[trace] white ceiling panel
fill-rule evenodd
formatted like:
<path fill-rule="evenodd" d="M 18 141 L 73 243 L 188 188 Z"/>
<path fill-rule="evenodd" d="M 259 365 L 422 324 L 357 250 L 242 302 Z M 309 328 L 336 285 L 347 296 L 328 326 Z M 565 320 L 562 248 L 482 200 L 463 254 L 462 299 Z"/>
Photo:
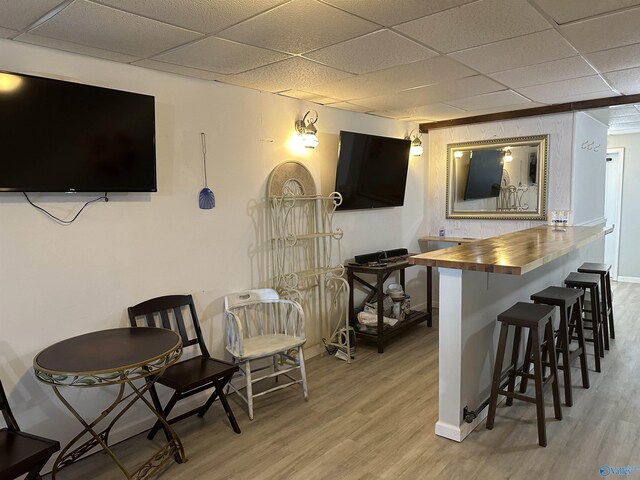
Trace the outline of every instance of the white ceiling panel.
<path fill-rule="evenodd" d="M 18 33 L 17 31 L 1 27 L 0 28 L 0 38 L 8 38 L 12 37 Z"/>
<path fill-rule="evenodd" d="M 622 116 L 616 117 L 610 117 L 610 124 L 615 125 L 622 125 L 630 123 L 640 122 L 640 113 L 636 111 L 635 115 Z"/>
<path fill-rule="evenodd" d="M 607 72 L 617 70 L 621 70 L 640 66 L 640 43 L 592 53 L 584 56 L 601 72 Z"/>
<path fill-rule="evenodd" d="M 323 83 L 327 83 L 351 76 L 350 74 L 298 57 L 297 57 L 231 76 L 225 81 L 233 84 L 270 92 L 278 92 L 293 89 L 308 91 L 310 87 Z"/>
<path fill-rule="evenodd" d="M 582 53 L 587 53 L 636 43 L 640 43 L 640 29 L 638 25 L 640 21 L 640 8 L 635 8 L 622 12 L 598 17 L 564 26 L 560 28 L 561 33 Z"/>
<path fill-rule="evenodd" d="M 306 100 L 307 99 L 316 96 L 315 94 L 303 91 L 297 90 L 287 90 L 285 91 L 279 92 L 278 95 L 286 96 L 288 97 Z"/>
<path fill-rule="evenodd" d="M 637 5 L 640 5 L 640 0 L 532 0 L 536 3 L 557 23 L 561 24 L 619 10 Z"/>
<path fill-rule="evenodd" d="M 374 24 L 314 0 L 295 0 L 271 10 L 221 32 L 218 36 L 243 43 L 294 54 L 298 54 L 321 48 L 374 31 L 380 27 Z"/>
<path fill-rule="evenodd" d="M 452 100 L 448 102 L 451 105 L 458 108 L 466 110 L 479 110 L 491 108 L 510 106 L 520 104 L 530 103 L 532 102 L 528 99 L 511 90 L 505 90 L 496 92 L 467 97 L 460 99 Z"/>
<path fill-rule="evenodd" d="M 148 59 L 144 59 L 133 63 L 133 65 L 139 66 L 145 68 L 176 74 L 211 81 L 224 80 L 225 76 L 208 71 L 196 69 Z"/>
<path fill-rule="evenodd" d="M 234 74 L 289 58 L 288 55 L 215 37 L 209 37 L 170 51 L 153 58 L 164 62 L 226 74 Z"/>
<path fill-rule="evenodd" d="M 516 88 L 542 84 L 556 81 L 593 75 L 597 73 L 583 58 L 579 56 L 567 58 L 525 67 L 489 74 L 490 77 L 512 88 Z"/>
<path fill-rule="evenodd" d="M 634 133 L 640 131 L 640 120 L 639 122 L 620 125 L 611 125 L 609 129 L 609 134 L 616 133 L 620 134 L 621 133 Z"/>
<path fill-rule="evenodd" d="M 351 99 L 370 97 L 386 93 L 450 80 L 475 75 L 474 71 L 449 58 L 442 56 L 438 56 L 426 60 L 350 78 L 329 84 L 314 86 L 313 91 L 319 94 L 340 98 Z"/>
<path fill-rule="evenodd" d="M 318 104 L 323 105 L 327 105 L 332 104 L 339 103 L 343 100 L 324 96 L 315 96 L 305 99 L 307 101 Z"/>
<path fill-rule="evenodd" d="M 22 30 L 29 26 L 53 9 L 62 3 L 63 0 L 0 0 L 0 26 L 14 30 Z"/>
<path fill-rule="evenodd" d="M 457 115 L 465 114 L 464 110 L 442 103 L 436 103 L 432 104 L 397 110 L 387 110 L 387 113 L 399 117 L 407 117 L 411 119 L 418 119 L 422 121 L 435 121 L 452 118 Z"/>
<path fill-rule="evenodd" d="M 347 102 L 340 102 L 329 105 L 331 107 L 350 111 L 364 113 L 369 111 L 370 109 L 367 107 L 365 107 L 357 105 Z"/>
<path fill-rule="evenodd" d="M 606 91 L 609 87 L 599 75 L 558 81 L 546 84 L 525 87 L 518 89 L 521 94 L 536 101 L 545 101 L 551 98 L 555 98 L 565 96 L 587 94 L 594 92 L 599 92 Z M 610 91 L 611 95 L 615 93 Z"/>
<path fill-rule="evenodd" d="M 549 22 L 524 0 L 481 0 L 397 26 L 397 30 L 441 52 L 447 53 L 498 41 L 551 28 Z"/>
<path fill-rule="evenodd" d="M 139 59 L 139 57 L 87 46 L 66 41 L 44 37 L 27 33 L 24 33 L 15 38 L 15 40 L 29 44 L 42 46 L 55 49 L 114 61 L 118 62 L 129 63 Z"/>
<path fill-rule="evenodd" d="M 330 66 L 354 73 L 361 74 L 427 59 L 436 56 L 436 53 L 389 30 L 385 29 L 306 54 L 305 56 Z"/>
<path fill-rule="evenodd" d="M 640 114 L 640 113 L 636 107 L 632 105 L 624 105 L 622 106 L 608 107 L 609 116 L 613 118 L 616 117 L 620 117 L 627 116 L 636 115 Z"/>
<path fill-rule="evenodd" d="M 441 11 L 468 3 L 477 0 L 404 0 L 400 1 L 386 0 L 379 0 L 371 2 L 360 0 L 322 0 L 325 2 L 369 20 L 385 26 L 392 26 Z"/>
<path fill-rule="evenodd" d="M 167 0 L 163 1 L 137 0 L 93 0 L 100 3 L 133 13 L 191 30 L 211 34 L 226 28 L 266 10 L 283 3 L 286 0 L 253 0 L 249 1 L 235 0 Z"/>
<path fill-rule="evenodd" d="M 139 57 L 145 57 L 153 55 L 201 37 L 198 33 L 172 26 L 149 19 L 104 6 L 88 2 L 84 0 L 77 0 L 57 15 L 29 32 L 33 34 L 111 51 L 123 53 Z"/>
<path fill-rule="evenodd" d="M 489 73 L 502 71 L 520 67 L 538 64 L 554 60 L 575 56 L 576 51 L 563 37 L 554 30 L 539 32 L 474 48 L 451 54 L 451 57 L 484 73 Z"/>
<path fill-rule="evenodd" d="M 368 112 L 369 114 L 385 118 L 393 119 L 398 120 L 408 120 L 408 117 L 405 115 L 397 115 L 384 110 L 380 111 L 374 110 L 376 111 L 372 111 Z"/>
<path fill-rule="evenodd" d="M 500 90 L 505 87 L 483 76 L 478 75 L 428 86 L 420 87 L 384 95 L 356 100 L 352 102 L 363 106 L 370 107 L 375 110 L 401 109 L 420 106 L 435 103 L 441 103 L 451 100 Z"/>
<path fill-rule="evenodd" d="M 551 97 L 540 102 L 542 103 L 551 104 L 568 103 L 610 97 L 619 95 L 610 90 L 603 90 L 603 91 L 588 93 L 579 94 L 562 96 L 555 97 Z"/>
<path fill-rule="evenodd" d="M 640 93 L 640 68 L 629 69 L 611 72 L 604 74 L 605 78 L 609 81 L 612 86 L 623 94 L 627 95 Z"/>

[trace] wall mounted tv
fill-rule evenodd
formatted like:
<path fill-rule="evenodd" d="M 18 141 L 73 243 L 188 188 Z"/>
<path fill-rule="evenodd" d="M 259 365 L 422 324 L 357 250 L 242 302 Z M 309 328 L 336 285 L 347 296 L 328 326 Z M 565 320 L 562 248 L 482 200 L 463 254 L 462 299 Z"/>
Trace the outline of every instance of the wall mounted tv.
<path fill-rule="evenodd" d="M 373 208 L 403 206 L 409 159 L 411 140 L 384 137 L 345 131 L 341 131 L 336 178 L 335 190 L 342 195 L 343 201 L 338 210 L 368 209 Z"/>
<path fill-rule="evenodd" d="M 145 95 L 20 74 L 0 72 L 0 175 L 0 192 L 153 192 L 157 190 L 156 173 L 154 96 Z"/>
<path fill-rule="evenodd" d="M 464 197 L 464 200 L 498 197 L 500 193 L 500 187 L 503 171 L 503 166 L 504 152 L 501 150 L 474 150 L 469 165 L 469 169 Z"/>

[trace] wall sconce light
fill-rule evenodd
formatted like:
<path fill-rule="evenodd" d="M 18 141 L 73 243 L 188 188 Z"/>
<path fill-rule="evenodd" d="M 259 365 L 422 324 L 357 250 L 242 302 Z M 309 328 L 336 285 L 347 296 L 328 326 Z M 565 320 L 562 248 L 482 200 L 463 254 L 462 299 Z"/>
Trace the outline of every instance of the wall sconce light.
<path fill-rule="evenodd" d="M 318 113 L 314 110 L 306 112 L 302 120 L 297 120 L 295 123 L 295 127 L 302 144 L 305 148 L 314 149 L 319 143 L 317 132 L 315 125 L 318 119 Z"/>
<path fill-rule="evenodd" d="M 0 92 L 2 93 L 7 92 L 11 92 L 19 88 L 23 80 L 18 76 L 6 73 L 0 73 Z"/>
<path fill-rule="evenodd" d="M 505 163 L 509 163 L 512 162 L 513 159 L 512 154 L 510 147 L 508 147 L 504 149 L 504 161 Z"/>
<path fill-rule="evenodd" d="M 412 141 L 411 142 L 410 155 L 415 156 L 421 156 L 424 151 L 420 137 L 422 136 L 422 132 L 418 131 L 418 133 L 413 134 L 414 130 L 413 128 L 406 138 Z"/>

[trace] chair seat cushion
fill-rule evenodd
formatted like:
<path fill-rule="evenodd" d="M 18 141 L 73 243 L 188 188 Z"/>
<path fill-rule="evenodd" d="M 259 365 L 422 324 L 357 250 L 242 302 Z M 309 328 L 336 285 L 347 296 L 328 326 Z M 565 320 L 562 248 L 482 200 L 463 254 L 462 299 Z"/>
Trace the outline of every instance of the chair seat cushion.
<path fill-rule="evenodd" d="M 300 337 L 282 334 L 271 334 L 269 335 L 261 335 L 244 339 L 244 355 L 240 355 L 238 351 L 228 350 L 235 358 L 243 360 L 248 360 L 265 357 L 299 347 L 307 341 Z"/>
<path fill-rule="evenodd" d="M 59 441 L 51 440 L 22 432 L 11 432 L 6 428 L 0 429 L 0 478 L 14 478 L 27 472 L 35 465 L 47 460 L 52 454 L 60 449 Z"/>
<path fill-rule="evenodd" d="M 230 377 L 238 370 L 238 366 L 208 357 L 198 356 L 177 363 L 167 368 L 156 382 L 174 389 L 178 392 L 185 392 L 209 383 L 224 379 L 226 377 Z"/>

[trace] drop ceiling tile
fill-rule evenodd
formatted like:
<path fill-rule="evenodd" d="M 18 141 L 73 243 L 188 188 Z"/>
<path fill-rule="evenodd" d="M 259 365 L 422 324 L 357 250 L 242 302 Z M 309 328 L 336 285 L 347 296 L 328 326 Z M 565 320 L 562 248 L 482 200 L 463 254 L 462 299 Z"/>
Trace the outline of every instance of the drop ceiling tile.
<path fill-rule="evenodd" d="M 339 103 L 334 103 L 328 106 L 335 108 L 356 112 L 364 113 L 370 111 L 370 109 L 369 108 L 357 105 L 347 102 L 337 102 Z"/>
<path fill-rule="evenodd" d="M 322 65 L 300 57 L 296 57 L 228 77 L 225 81 L 229 83 L 259 90 L 273 92 L 278 92 L 291 89 L 307 91 L 312 87 L 318 84 L 327 83 L 351 76 L 351 74 Z"/>
<path fill-rule="evenodd" d="M 369 114 L 381 117 L 386 118 L 397 120 L 404 120 L 408 118 L 406 115 L 399 115 L 392 113 L 388 111 L 383 110 L 381 111 L 372 111 L 368 112 Z"/>
<path fill-rule="evenodd" d="M 60 4 L 63 0 L 2 0 L 0 3 L 0 26 L 14 30 L 22 30 L 31 25 Z"/>
<path fill-rule="evenodd" d="M 577 0 L 532 0 L 536 3 L 557 23 L 561 24 L 611 12 L 640 4 L 640 0 L 597 0 L 593 1 Z"/>
<path fill-rule="evenodd" d="M 220 32 L 219 36 L 239 42 L 289 53 L 298 54 L 321 48 L 374 31 L 378 26 L 330 6 L 313 0 L 294 0 L 281 6 Z"/>
<path fill-rule="evenodd" d="M 603 75 L 609 81 L 612 86 L 623 94 L 627 95 L 640 93 L 640 68 L 633 68 L 624 70 L 609 72 Z"/>
<path fill-rule="evenodd" d="M 0 28 L 0 38 L 8 38 L 12 37 L 18 33 L 17 31 L 1 27 Z"/>
<path fill-rule="evenodd" d="M 435 104 L 424 105 L 416 107 L 394 110 L 386 110 L 390 113 L 395 114 L 413 119 L 424 121 L 435 121 L 453 118 L 455 115 L 465 114 L 464 110 L 442 103 L 433 103 Z"/>
<path fill-rule="evenodd" d="M 577 56 L 534 65 L 517 68 L 495 73 L 489 74 L 490 77 L 512 88 L 524 87 L 557 81 L 593 75 L 597 73 L 582 57 Z"/>
<path fill-rule="evenodd" d="M 618 106 L 610 107 L 606 109 L 609 113 L 609 117 L 613 118 L 618 117 L 638 115 L 640 113 L 634 106 L 624 105 L 622 106 Z"/>
<path fill-rule="evenodd" d="M 352 99 L 370 97 L 390 92 L 447 81 L 454 79 L 475 75 L 474 71 L 463 65 L 445 56 L 438 56 L 426 60 L 353 77 L 327 84 L 320 84 L 312 89 L 315 93 L 338 98 Z"/>
<path fill-rule="evenodd" d="M 249 1 L 229 0 L 222 1 L 202 0 L 159 1 L 139 0 L 93 0 L 100 3 L 133 13 L 188 29 L 208 34 L 215 33 L 282 3 L 286 0 L 253 0 Z"/>
<path fill-rule="evenodd" d="M 64 51 L 100 58 L 123 63 L 129 63 L 137 60 L 141 57 L 119 53 L 97 48 L 90 47 L 70 42 L 41 36 L 28 33 L 24 33 L 14 38 L 14 40 L 34 45 L 37 45 Z"/>
<path fill-rule="evenodd" d="M 289 58 L 288 55 L 215 37 L 209 37 L 159 55 L 153 58 L 164 62 L 226 74 L 234 74 Z"/>
<path fill-rule="evenodd" d="M 315 96 L 315 94 L 298 90 L 287 90 L 278 93 L 279 95 L 305 100 L 307 99 Z"/>
<path fill-rule="evenodd" d="M 306 101 L 319 104 L 322 105 L 328 105 L 338 103 L 342 101 L 341 99 L 337 99 L 329 97 L 321 96 L 312 96 L 314 97 L 307 98 Z"/>
<path fill-rule="evenodd" d="M 505 88 L 489 78 L 479 75 L 468 77 L 428 86 L 416 88 L 379 96 L 352 101 L 352 103 L 372 108 L 374 110 L 394 110 L 444 102 L 451 100 L 500 90 Z"/>
<path fill-rule="evenodd" d="M 559 97 L 555 97 L 546 99 L 540 103 L 551 104 L 555 104 L 575 102 L 596 99 L 618 96 L 619 95 L 611 90 L 603 90 L 603 91 L 588 93 L 565 96 Z"/>
<path fill-rule="evenodd" d="M 578 95 L 606 91 L 609 87 L 600 76 L 596 75 L 585 77 L 565 80 L 527 87 L 519 88 L 518 92 L 531 99 L 537 101 L 544 101 L 551 98 L 560 98 L 566 96 Z"/>
<path fill-rule="evenodd" d="M 354 73 L 361 74 L 405 64 L 411 63 L 433 57 L 438 55 L 431 50 L 407 39 L 387 29 L 383 29 L 366 35 L 306 54 L 305 56 L 330 66 Z"/>
<path fill-rule="evenodd" d="M 511 90 L 500 91 L 453 100 L 448 102 L 452 106 L 469 111 L 470 110 L 478 110 L 490 108 L 501 107 L 527 103 L 531 103 L 532 102 L 528 99 Z"/>
<path fill-rule="evenodd" d="M 385 26 L 392 26 L 444 10 L 475 1 L 476 0 L 404 0 L 400 2 L 397 1 L 381 0 L 373 2 L 368 2 L 361 0 L 324 0 L 325 2 L 369 20 Z"/>
<path fill-rule="evenodd" d="M 584 112 L 588 114 L 588 115 L 605 124 L 608 125 L 610 120 L 609 113 L 609 109 L 605 108 L 601 108 L 603 109 L 598 109 L 588 110 Z"/>
<path fill-rule="evenodd" d="M 544 106 L 546 104 L 535 102 L 527 102 L 529 103 L 516 104 L 487 108 L 478 109 L 470 110 L 465 112 L 465 116 L 473 116 L 489 114 L 502 112 L 509 111 L 514 111 Z"/>
<path fill-rule="evenodd" d="M 447 53 L 498 41 L 551 28 L 550 23 L 528 3 L 524 0 L 483 0 L 421 18 L 395 27 L 395 29 L 441 52 Z"/>
<path fill-rule="evenodd" d="M 208 71 L 192 68 L 157 61 L 148 59 L 144 59 L 133 63 L 133 65 L 155 70 L 181 75 L 192 77 L 205 80 L 217 81 L 223 81 L 226 77 L 222 75 Z"/>
<path fill-rule="evenodd" d="M 636 122 L 638 123 L 633 123 L 621 125 L 614 125 L 610 126 L 609 131 L 609 133 L 615 132 L 619 133 L 623 132 L 627 133 L 631 133 L 635 132 L 640 131 L 640 122 Z"/>
<path fill-rule="evenodd" d="M 640 43 L 640 30 L 637 26 L 640 22 L 640 8 L 634 8 L 623 12 L 606 15 L 560 27 L 560 33 L 578 50 L 583 53 L 587 53 L 636 43 Z"/>
<path fill-rule="evenodd" d="M 108 7 L 88 2 L 84 0 L 76 0 L 60 13 L 29 32 L 30 33 L 55 39 L 140 57 L 145 57 L 153 55 L 201 37 L 198 33 L 145 18 Z"/>
<path fill-rule="evenodd" d="M 640 113 L 636 113 L 635 115 L 624 116 L 614 117 L 610 117 L 610 124 L 613 125 L 622 125 L 630 123 L 635 123 L 640 122 Z"/>
<path fill-rule="evenodd" d="M 451 54 L 451 57 L 484 73 L 492 73 L 520 67 L 538 64 L 564 58 L 576 56 L 576 50 L 559 34 L 554 30 L 547 30 L 474 48 Z"/>
<path fill-rule="evenodd" d="M 640 66 L 640 43 L 596 52 L 584 55 L 592 64 L 597 69 L 601 72 L 606 72 L 625 69 Z"/>

